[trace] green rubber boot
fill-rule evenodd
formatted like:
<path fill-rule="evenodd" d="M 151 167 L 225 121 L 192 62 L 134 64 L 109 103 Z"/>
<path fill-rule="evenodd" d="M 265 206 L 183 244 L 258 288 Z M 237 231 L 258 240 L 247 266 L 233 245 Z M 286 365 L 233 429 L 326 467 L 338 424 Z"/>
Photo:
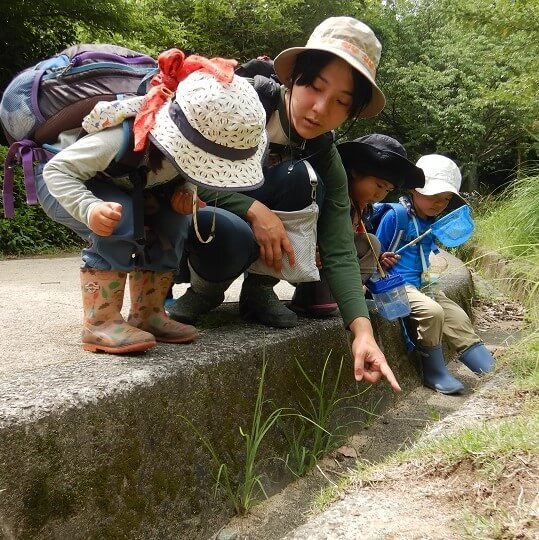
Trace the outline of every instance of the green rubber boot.
<path fill-rule="evenodd" d="M 166 308 L 170 317 L 176 321 L 187 324 L 192 324 L 196 323 L 199 317 L 218 307 L 224 300 L 225 292 L 234 280 L 230 280 L 219 282 L 209 282 L 198 276 L 194 270 L 190 267 L 191 275 L 191 285 L 184 294 Z"/>
<path fill-rule="evenodd" d="M 298 318 L 296 314 L 285 306 L 279 299 L 272 288 L 280 281 L 275 277 L 261 275 L 248 273 L 243 284 L 240 296 L 239 305 L 240 315 L 245 318 L 269 326 L 280 328 L 288 328 L 296 326 L 298 322 Z"/>

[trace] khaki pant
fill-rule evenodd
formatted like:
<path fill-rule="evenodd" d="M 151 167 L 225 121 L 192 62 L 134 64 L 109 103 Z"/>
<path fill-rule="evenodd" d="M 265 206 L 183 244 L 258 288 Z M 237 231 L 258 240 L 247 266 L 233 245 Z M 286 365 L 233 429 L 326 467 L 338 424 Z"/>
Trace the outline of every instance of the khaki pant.
<path fill-rule="evenodd" d="M 421 292 L 414 286 L 406 285 L 406 290 L 411 308 L 410 325 L 417 335 L 418 344 L 429 347 L 439 345 L 443 337 L 451 347 L 460 353 L 469 347 L 481 341 L 475 332 L 468 316 L 464 310 L 440 291 L 428 291 L 433 298 Z"/>

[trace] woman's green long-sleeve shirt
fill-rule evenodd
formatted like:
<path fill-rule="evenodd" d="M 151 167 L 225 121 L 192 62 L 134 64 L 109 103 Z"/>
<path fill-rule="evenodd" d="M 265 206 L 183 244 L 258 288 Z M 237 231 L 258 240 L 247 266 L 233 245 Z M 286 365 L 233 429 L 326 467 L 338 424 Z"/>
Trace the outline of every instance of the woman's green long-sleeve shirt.
<path fill-rule="evenodd" d="M 323 268 L 333 295 L 337 303 L 346 327 L 357 317 L 369 317 L 364 297 L 358 260 L 354 240 L 352 224 L 350 217 L 350 204 L 348 193 L 347 177 L 335 144 L 331 143 L 329 147 L 318 154 L 311 162 L 324 184 L 326 193 L 318 221 L 318 242 Z M 198 188 L 199 197 L 210 205 L 216 203 L 218 207 L 225 209 L 245 219 L 246 213 L 255 200 L 245 192 L 216 192 L 210 189 Z M 291 144 L 297 144 L 298 136 L 288 127 L 282 103 L 280 108 L 273 114 L 280 114 L 285 134 L 291 132 Z"/>

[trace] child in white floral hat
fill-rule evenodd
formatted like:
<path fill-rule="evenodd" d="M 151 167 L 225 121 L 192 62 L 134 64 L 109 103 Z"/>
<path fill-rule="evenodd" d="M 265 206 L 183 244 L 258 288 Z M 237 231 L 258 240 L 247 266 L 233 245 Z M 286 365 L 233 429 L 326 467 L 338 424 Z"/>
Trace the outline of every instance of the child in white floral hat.
<path fill-rule="evenodd" d="M 209 59 L 193 56 L 186 59 L 181 51 L 171 49 L 159 57 L 160 73 L 152 80 L 153 88 L 141 103 L 137 99 L 133 133 L 135 151 L 140 151 L 142 167 L 119 170 L 115 159 L 125 144 L 124 129 L 120 124 L 91 133 L 62 150 L 49 161 L 36 179 L 41 204 L 51 217 L 69 227 L 90 243 L 82 252 L 81 284 L 84 312 L 82 346 L 87 351 L 120 354 L 146 350 L 159 342 L 186 343 L 197 338 L 197 330 L 192 326 L 171 320 L 163 309 L 163 302 L 182 254 L 191 221 L 190 217 L 176 210 L 174 190 L 161 187 L 175 184 L 239 190 L 255 188 L 263 182 L 261 162 L 266 148 L 265 112 L 254 89 L 246 80 L 234 75 L 235 60 Z M 126 321 L 120 314 L 128 274 L 132 308 Z M 117 116 L 118 106 L 105 104 L 99 109 L 107 121 L 107 112 Z"/>

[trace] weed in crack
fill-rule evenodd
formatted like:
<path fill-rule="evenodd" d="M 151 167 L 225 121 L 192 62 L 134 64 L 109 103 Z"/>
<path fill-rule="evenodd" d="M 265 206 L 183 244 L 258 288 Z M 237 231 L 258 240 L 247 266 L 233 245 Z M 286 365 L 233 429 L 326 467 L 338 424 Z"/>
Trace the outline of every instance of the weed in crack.
<path fill-rule="evenodd" d="M 245 462 L 237 480 L 233 479 L 233 475 L 230 467 L 219 455 L 210 440 L 202 434 L 200 430 L 188 419 L 184 416 L 181 417 L 191 428 L 200 440 L 210 455 L 215 467 L 215 495 L 221 490 L 230 501 L 238 515 L 245 515 L 252 507 L 261 493 L 267 498 L 262 482 L 262 475 L 258 473 L 258 457 L 262 442 L 267 434 L 285 412 L 286 408 L 275 408 L 265 417 L 265 410 L 270 402 L 264 399 L 264 386 L 267 364 L 266 359 L 264 355 L 251 426 L 248 431 L 239 426 L 240 433 L 244 440 L 245 450 Z"/>

